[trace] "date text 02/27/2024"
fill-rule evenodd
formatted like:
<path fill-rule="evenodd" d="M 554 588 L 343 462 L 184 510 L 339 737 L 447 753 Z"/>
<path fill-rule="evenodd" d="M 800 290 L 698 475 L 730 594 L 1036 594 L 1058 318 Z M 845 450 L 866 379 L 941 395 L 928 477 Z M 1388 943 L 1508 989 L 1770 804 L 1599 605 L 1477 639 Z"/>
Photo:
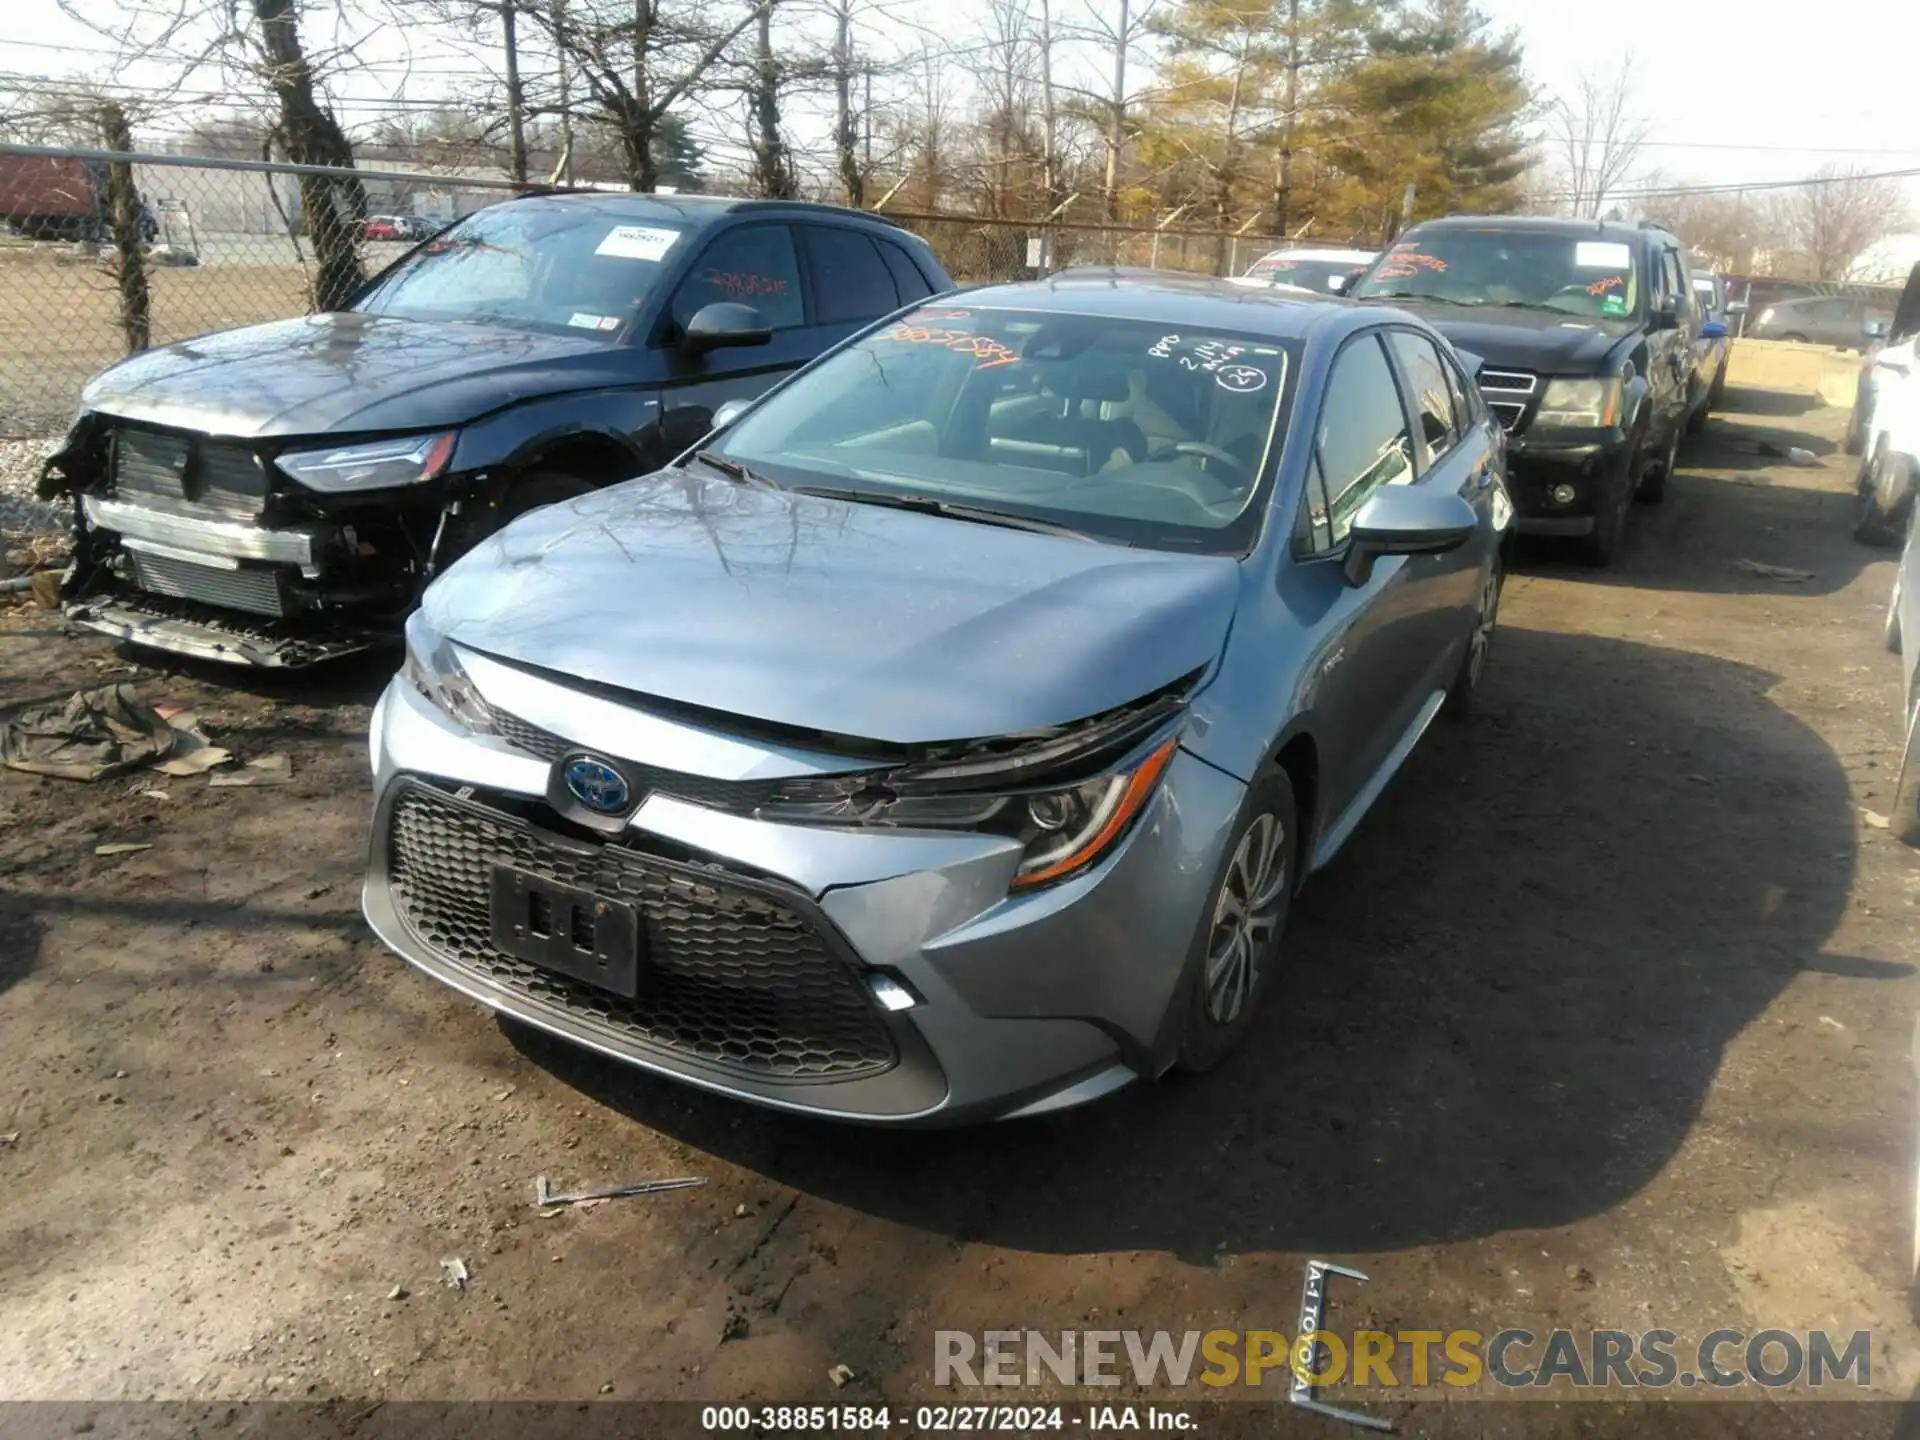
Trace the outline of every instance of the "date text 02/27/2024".
<path fill-rule="evenodd" d="M 997 1433 L 1141 1431 L 1188 1432 L 1198 1424 L 1189 1412 L 1178 1407 L 1147 1405 L 998 1405 L 942 1404 L 895 1408 L 886 1406 L 707 1406 L 701 1411 L 701 1429 L 708 1432 L 803 1433 L 865 1432 L 880 1433 L 897 1428 L 929 1433 Z"/>

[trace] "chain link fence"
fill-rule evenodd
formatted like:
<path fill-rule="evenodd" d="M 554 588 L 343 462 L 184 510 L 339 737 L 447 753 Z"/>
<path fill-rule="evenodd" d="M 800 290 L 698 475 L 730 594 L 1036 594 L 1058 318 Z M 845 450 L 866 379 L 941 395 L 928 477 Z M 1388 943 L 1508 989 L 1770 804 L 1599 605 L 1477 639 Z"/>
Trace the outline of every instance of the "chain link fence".
<path fill-rule="evenodd" d="M 42 437 L 58 433 L 72 417 L 82 385 L 92 374 L 132 352 L 199 334 L 308 313 L 322 278 L 319 227 L 303 209 L 303 180 L 353 184 L 359 192 L 343 242 L 370 275 L 441 226 L 514 192 L 510 181 L 484 176 L 347 172 L 277 164 L 0 145 L 0 437 Z"/>
<path fill-rule="evenodd" d="M 348 171 L 251 161 L 0 144 L 0 438 L 50 438 L 65 429 L 88 377 L 132 352 L 210 332 L 309 313 L 337 281 L 343 261 L 371 276 L 439 228 L 515 192 L 515 184 L 497 174 Z M 886 217 L 924 236 L 959 284 L 1026 278 L 1074 266 L 1111 264 L 1237 276 L 1277 243 L 1269 237 L 1139 226 L 992 219 L 948 214 L 890 213 Z"/>

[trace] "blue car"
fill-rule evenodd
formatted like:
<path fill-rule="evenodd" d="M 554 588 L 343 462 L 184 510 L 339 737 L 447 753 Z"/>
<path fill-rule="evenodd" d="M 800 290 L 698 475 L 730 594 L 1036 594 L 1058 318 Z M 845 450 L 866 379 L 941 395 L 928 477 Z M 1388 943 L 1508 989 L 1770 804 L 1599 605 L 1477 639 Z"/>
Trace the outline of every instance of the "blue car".
<path fill-rule="evenodd" d="M 1388 308 L 1141 272 L 1071 271 L 1045 281 L 969 291 L 900 312 L 793 376 L 665 470 L 521 517 L 435 582 L 409 624 L 407 665 L 377 705 L 371 740 L 378 798 L 364 911 L 383 941 L 426 973 L 523 1022 L 685 1083 L 790 1111 L 902 1126 L 1038 1113 L 1088 1101 L 1136 1079 L 1213 1066 L 1248 1036 L 1290 959 L 1281 936 L 1297 887 L 1336 854 L 1438 714 L 1470 708 L 1494 631 L 1510 517 L 1502 440 L 1465 360 L 1421 320 Z"/>

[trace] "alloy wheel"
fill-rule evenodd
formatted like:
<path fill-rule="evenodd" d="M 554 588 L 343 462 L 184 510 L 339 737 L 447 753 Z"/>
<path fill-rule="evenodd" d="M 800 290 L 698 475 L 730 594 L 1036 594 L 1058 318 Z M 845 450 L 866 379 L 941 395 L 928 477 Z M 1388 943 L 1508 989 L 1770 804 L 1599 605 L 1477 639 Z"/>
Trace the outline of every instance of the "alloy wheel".
<path fill-rule="evenodd" d="M 1280 821 L 1270 813 L 1261 813 L 1244 832 L 1229 864 L 1216 899 L 1205 970 L 1205 1003 L 1208 1019 L 1219 1025 L 1231 1025 L 1246 1008 L 1259 978 L 1259 968 L 1275 936 L 1288 880 L 1285 837 Z"/>

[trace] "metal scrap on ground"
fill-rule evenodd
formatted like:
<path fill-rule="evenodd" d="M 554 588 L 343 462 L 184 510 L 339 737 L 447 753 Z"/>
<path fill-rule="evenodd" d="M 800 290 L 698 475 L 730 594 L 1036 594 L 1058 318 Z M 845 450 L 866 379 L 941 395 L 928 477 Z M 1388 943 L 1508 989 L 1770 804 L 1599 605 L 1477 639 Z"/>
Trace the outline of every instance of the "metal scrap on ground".
<path fill-rule="evenodd" d="M 1735 561 L 1735 568 L 1754 575 L 1788 583 L 1802 583 L 1816 577 L 1813 571 L 1773 565 L 1745 558 Z"/>
<path fill-rule="evenodd" d="M 450 1255 L 442 1258 L 439 1263 L 443 1274 L 443 1282 L 449 1288 L 465 1291 L 470 1278 L 470 1273 L 464 1259 L 457 1255 Z"/>
<path fill-rule="evenodd" d="M 551 1190 L 548 1177 L 542 1173 L 535 1180 L 535 1206 L 541 1209 L 704 1186 L 705 1177 L 688 1177 L 640 1182 L 567 1193 L 556 1193 Z"/>

